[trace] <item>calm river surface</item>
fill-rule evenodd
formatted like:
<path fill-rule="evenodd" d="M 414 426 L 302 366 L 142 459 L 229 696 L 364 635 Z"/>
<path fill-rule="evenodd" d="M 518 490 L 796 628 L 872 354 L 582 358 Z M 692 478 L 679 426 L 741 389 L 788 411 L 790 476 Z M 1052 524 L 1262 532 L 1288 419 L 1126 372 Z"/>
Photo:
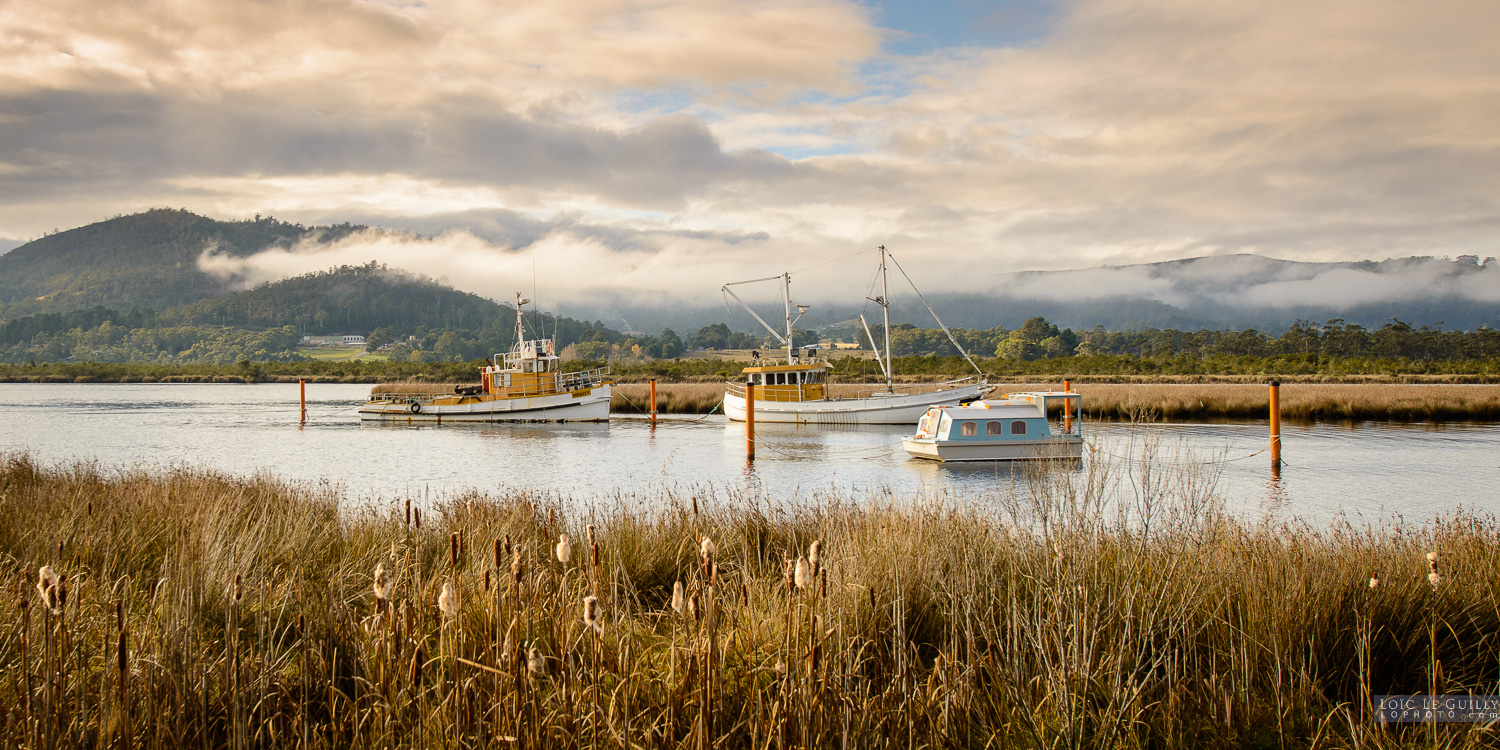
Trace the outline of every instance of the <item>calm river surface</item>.
<path fill-rule="evenodd" d="M 368 385 L 309 385 L 309 423 L 298 427 L 296 384 L 223 385 L 201 384 L 0 384 L 0 452 L 26 451 L 47 464 L 84 458 L 110 467 L 200 466 L 239 475 L 266 473 L 294 481 L 337 483 L 354 501 L 443 495 L 466 489 L 532 488 L 585 499 L 664 488 L 740 488 L 787 501 L 832 490 L 912 496 L 944 494 L 957 497 L 1019 491 L 1009 468 L 993 465 L 939 465 L 909 459 L 899 446 L 905 427 L 824 428 L 758 425 L 759 451 L 753 469 L 744 461 L 744 427 L 717 415 L 694 421 L 666 419 L 654 431 L 645 420 L 626 417 L 604 424 L 407 427 L 360 423 L 355 411 L 369 391 Z M 1500 427 L 1471 425 L 1286 425 L 1283 441 L 1286 464 L 1278 481 L 1271 478 L 1267 454 L 1244 458 L 1266 446 L 1266 424 L 1257 423 L 1159 425 L 1141 428 L 1109 423 L 1088 425 L 1093 461 L 1112 462 L 1119 492 L 1128 495 L 1142 445 L 1155 442 L 1164 464 L 1176 460 L 1216 475 L 1218 492 L 1237 513 L 1278 517 L 1424 520 L 1459 507 L 1500 514 Z"/>

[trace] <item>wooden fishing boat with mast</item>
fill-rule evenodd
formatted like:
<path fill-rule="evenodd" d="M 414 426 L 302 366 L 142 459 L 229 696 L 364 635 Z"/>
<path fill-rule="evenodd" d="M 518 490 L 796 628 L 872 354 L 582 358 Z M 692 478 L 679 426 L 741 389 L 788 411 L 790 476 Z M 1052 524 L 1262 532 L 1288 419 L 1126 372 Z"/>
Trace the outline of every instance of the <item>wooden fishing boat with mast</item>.
<path fill-rule="evenodd" d="M 491 363 L 481 369 L 482 383 L 478 386 L 456 388 L 452 394 L 388 393 L 373 395 L 359 412 L 361 419 L 407 423 L 417 422 L 608 421 L 611 392 L 608 367 L 578 372 L 563 372 L 552 338 L 527 339 L 522 308 L 531 301 L 516 295 L 516 340 L 507 354 L 495 354 Z"/>
<path fill-rule="evenodd" d="M 868 299 L 882 308 L 885 337 L 883 354 L 862 313 L 859 318 L 884 375 L 883 390 L 851 398 L 830 398 L 828 390 L 831 364 L 819 359 L 815 349 L 794 347 L 793 326 L 810 306 L 791 303 L 790 291 L 791 273 L 723 285 L 722 292 L 732 298 L 785 347 L 785 363 L 745 367 L 743 381 L 727 383 L 724 401 L 724 413 L 733 421 L 744 421 L 746 408 L 745 384 L 755 384 L 755 421 L 806 424 L 913 424 L 932 407 L 960 404 L 978 399 L 988 386 L 982 372 L 925 300 L 921 300 L 953 344 L 975 370 L 978 375 L 925 386 L 895 386 L 891 359 L 887 261 L 893 262 L 910 284 L 911 280 L 883 245 L 879 247 L 881 294 Z M 729 287 L 776 280 L 780 282 L 785 314 L 784 332 L 775 329 L 738 297 Z"/>

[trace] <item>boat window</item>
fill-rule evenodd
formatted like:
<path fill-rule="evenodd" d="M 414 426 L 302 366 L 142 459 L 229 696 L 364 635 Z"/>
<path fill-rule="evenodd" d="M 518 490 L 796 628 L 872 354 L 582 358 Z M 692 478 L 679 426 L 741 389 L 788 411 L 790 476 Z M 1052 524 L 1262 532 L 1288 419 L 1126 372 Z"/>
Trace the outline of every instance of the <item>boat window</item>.
<path fill-rule="evenodd" d="M 973 436 L 977 435 L 977 422 L 971 421 L 965 421 L 961 423 L 961 436 Z"/>
<path fill-rule="evenodd" d="M 1016 420 L 1011 423 L 1011 429 L 1010 433 L 1013 435 L 1025 435 L 1027 431 L 1027 425 L 1025 420 Z"/>
<path fill-rule="evenodd" d="M 1003 435 L 1003 422 L 997 421 L 987 421 L 985 433 L 988 436 L 999 435 Z"/>
<path fill-rule="evenodd" d="M 919 420 L 918 432 L 925 434 L 927 433 L 930 425 L 931 419 L 929 416 L 925 415 Z"/>
<path fill-rule="evenodd" d="M 775 381 L 777 385 L 786 385 L 786 373 L 781 372 L 775 374 L 776 381 Z"/>

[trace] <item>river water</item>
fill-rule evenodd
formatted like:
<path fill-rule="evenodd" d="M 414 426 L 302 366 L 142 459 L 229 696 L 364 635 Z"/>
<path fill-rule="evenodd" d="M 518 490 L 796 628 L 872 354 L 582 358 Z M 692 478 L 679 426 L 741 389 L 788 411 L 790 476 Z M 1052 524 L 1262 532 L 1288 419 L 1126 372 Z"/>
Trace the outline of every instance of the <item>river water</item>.
<path fill-rule="evenodd" d="M 370 390 L 368 385 L 309 385 L 309 422 L 297 424 L 297 385 L 134 384 L 0 384 L 0 452 L 25 451 L 47 464 L 84 459 L 109 467 L 205 467 L 238 475 L 267 474 L 298 482 L 335 482 L 352 502 L 441 497 L 472 488 L 487 491 L 516 488 L 546 491 L 585 501 L 625 494 L 640 498 L 660 489 L 717 488 L 789 503 L 831 492 L 859 497 L 977 496 L 1021 491 L 1026 479 L 1006 464 L 942 465 L 909 459 L 899 446 L 907 427 L 835 428 L 758 424 L 758 456 L 752 467 L 744 459 L 744 426 L 717 415 L 699 419 L 664 418 L 656 428 L 640 418 L 618 418 L 608 424 L 447 425 L 426 428 L 360 423 L 356 410 Z M 1158 465 L 1184 468 L 1201 479 L 1211 479 L 1229 509 L 1241 515 L 1325 521 L 1338 518 L 1424 520 L 1462 508 L 1500 514 L 1500 428 L 1486 425 L 1286 424 L 1283 438 L 1285 463 L 1279 477 L 1272 477 L 1268 458 L 1265 422 L 1136 426 L 1090 422 L 1086 462 L 1105 462 L 1115 476 L 1113 493 L 1134 494 L 1145 446 L 1155 445 Z"/>

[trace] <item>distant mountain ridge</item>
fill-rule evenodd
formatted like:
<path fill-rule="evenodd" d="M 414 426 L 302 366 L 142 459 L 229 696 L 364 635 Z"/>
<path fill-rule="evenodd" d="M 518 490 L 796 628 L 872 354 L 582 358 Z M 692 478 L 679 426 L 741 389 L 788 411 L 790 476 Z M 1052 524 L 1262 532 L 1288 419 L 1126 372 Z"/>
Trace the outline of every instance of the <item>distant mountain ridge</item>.
<path fill-rule="evenodd" d="M 36 313 L 61 312 L 92 307 L 165 309 L 235 291 L 225 282 L 201 271 L 196 261 L 206 248 L 232 256 L 246 256 L 270 247 L 287 247 L 313 233 L 332 240 L 363 228 L 351 225 L 310 228 L 266 218 L 235 222 L 218 221 L 183 210 L 157 209 L 112 219 L 42 237 L 0 255 L 0 320 Z"/>
<path fill-rule="evenodd" d="M 1014 328 L 1035 315 L 1073 329 L 1255 329 L 1276 334 L 1300 319 L 1318 322 L 1338 318 L 1373 329 L 1396 317 L 1410 324 L 1470 330 L 1483 326 L 1500 329 L 1500 263 L 1494 259 L 1413 257 L 1371 261 L 1313 263 L 1250 255 L 1228 255 L 1062 271 L 1001 272 L 978 267 L 964 277 L 967 284 L 985 284 L 983 292 L 925 292 L 948 325 L 975 329 Z M 157 209 L 49 235 L 0 255 L 0 322 L 38 313 L 60 313 L 101 306 L 124 313 L 133 308 L 153 308 L 166 320 L 251 327 L 293 324 L 311 332 L 356 331 L 395 324 L 376 307 L 394 303 L 403 325 L 474 328 L 476 316 L 496 314 L 495 302 L 412 276 L 399 291 L 374 288 L 391 274 L 301 280 L 260 295 L 237 294 L 233 281 L 204 272 L 198 261 L 205 251 L 242 258 L 270 248 L 293 248 L 308 239 L 334 241 L 365 228 L 348 223 L 312 228 L 261 217 L 244 221 L 220 221 L 173 209 Z M 583 321 L 596 320 L 653 333 L 669 328 L 686 333 L 726 321 L 735 330 L 759 334 L 761 329 L 744 311 L 669 301 L 648 305 L 624 301 L 622 296 L 563 301 L 557 312 Z M 861 303 L 816 303 L 798 325 L 810 329 L 848 323 L 861 313 Z M 932 320 L 915 296 L 893 290 L 892 322 L 932 327 Z M 919 258 L 906 258 L 917 283 L 927 284 Z M 773 321 L 781 312 L 767 309 L 761 312 Z"/>

